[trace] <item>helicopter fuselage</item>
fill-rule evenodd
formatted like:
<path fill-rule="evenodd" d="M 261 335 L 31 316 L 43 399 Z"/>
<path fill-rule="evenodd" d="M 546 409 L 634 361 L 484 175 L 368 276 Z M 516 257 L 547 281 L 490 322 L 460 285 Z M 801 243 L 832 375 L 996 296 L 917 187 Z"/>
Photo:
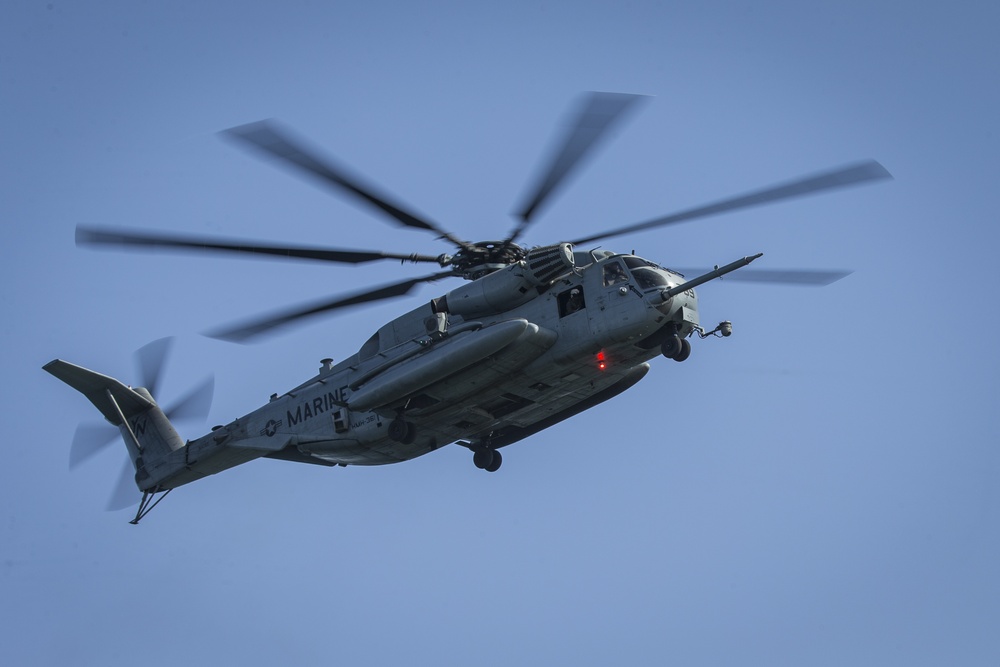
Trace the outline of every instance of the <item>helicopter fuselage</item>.
<path fill-rule="evenodd" d="M 637 383 L 650 367 L 646 362 L 661 354 L 661 340 L 667 335 L 685 339 L 699 326 L 696 293 L 690 288 L 665 299 L 664 292 L 685 282 L 682 276 L 635 256 L 599 252 L 575 254 L 575 265 L 551 283 L 522 293 L 515 289 L 518 305 L 499 312 L 472 314 L 489 306 L 450 306 L 449 312 L 439 312 L 442 303 L 453 304 L 477 282 L 503 283 L 519 270 L 517 264 L 469 283 L 384 325 L 352 356 L 335 365 L 326 359 L 316 376 L 282 395 L 273 395 L 266 405 L 187 444 L 183 471 L 163 460 L 163 477 L 150 470 L 149 486 L 169 489 L 260 455 L 330 465 L 380 465 L 410 460 L 457 441 L 475 451 L 491 452 L 598 404 Z"/>

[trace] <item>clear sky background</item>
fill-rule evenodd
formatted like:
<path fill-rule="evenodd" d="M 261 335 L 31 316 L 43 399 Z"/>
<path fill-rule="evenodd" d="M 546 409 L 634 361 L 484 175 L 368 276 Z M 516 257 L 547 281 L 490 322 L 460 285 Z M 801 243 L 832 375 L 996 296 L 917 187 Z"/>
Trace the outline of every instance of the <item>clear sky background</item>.
<path fill-rule="evenodd" d="M 5 458 L 0 470 L 0 659 L 6 664 L 624 665 L 996 665 L 1000 659 L 1000 461 L 995 423 L 1000 401 L 996 281 L 1000 95 L 997 3 L 828 2 L 158 2 L 14 2 L 0 8 L 0 279 Z M 653 96 L 552 201 L 524 241 L 542 245 L 641 220 L 864 158 L 880 159 L 896 180 L 608 241 L 607 247 L 679 266 L 711 266 L 763 251 L 756 268 L 852 268 L 850 277 L 822 289 L 715 282 L 700 289 L 702 322 L 734 321 L 733 338 L 697 341 L 687 363 L 658 359 L 643 383 L 607 404 L 504 450 L 504 468 L 492 476 L 474 468 L 468 451 L 455 446 L 395 467 L 334 469 L 261 460 L 176 491 L 137 527 L 103 508 L 125 457 L 120 443 L 70 472 L 67 455 L 76 425 L 100 419 L 87 400 L 40 370 L 56 356 L 135 383 L 132 351 L 164 335 L 179 337 L 160 392 L 165 403 L 213 371 L 218 386 L 209 422 L 178 424 L 187 438 L 247 412 L 312 375 L 323 357 L 345 358 L 385 321 L 460 284 L 456 280 L 422 287 L 412 297 L 326 318 L 256 345 L 232 345 L 201 336 L 208 329 L 275 308 L 405 278 L 426 269 L 389 263 L 358 268 L 239 259 L 98 252 L 74 247 L 74 227 L 80 223 L 434 254 L 451 250 L 430 235 L 400 229 L 218 139 L 217 130 L 272 116 L 449 229 L 474 240 L 500 237 L 574 99 L 587 89 Z"/>

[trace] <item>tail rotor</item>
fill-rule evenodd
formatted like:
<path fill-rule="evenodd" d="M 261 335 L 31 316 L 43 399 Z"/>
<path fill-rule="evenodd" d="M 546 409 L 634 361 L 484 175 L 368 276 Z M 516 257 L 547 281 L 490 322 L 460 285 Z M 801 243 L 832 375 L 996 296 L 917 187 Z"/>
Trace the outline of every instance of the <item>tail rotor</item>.
<path fill-rule="evenodd" d="M 70 470 L 76 469 L 81 463 L 107 448 L 119 435 L 119 429 L 105 422 L 81 423 L 77 428 L 70 448 L 69 463 Z M 158 395 L 160 383 L 173 340 L 170 336 L 151 342 L 135 352 L 136 367 L 142 384 L 155 399 Z M 210 375 L 172 403 L 164 412 L 169 419 L 205 421 L 211 408 L 214 390 L 214 377 Z M 108 511 L 124 509 L 138 503 L 140 498 L 134 479 L 134 469 L 127 457 L 123 469 L 107 506 Z"/>

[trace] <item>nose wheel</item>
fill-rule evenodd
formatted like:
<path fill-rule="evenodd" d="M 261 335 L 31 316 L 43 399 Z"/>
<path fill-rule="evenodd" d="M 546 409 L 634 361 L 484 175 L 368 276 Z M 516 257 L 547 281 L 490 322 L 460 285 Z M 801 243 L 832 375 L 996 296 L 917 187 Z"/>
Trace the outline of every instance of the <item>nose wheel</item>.
<path fill-rule="evenodd" d="M 691 347 L 690 343 L 686 338 L 682 338 L 675 333 L 666 337 L 661 344 L 661 352 L 664 357 L 680 362 L 684 361 L 691 355 Z"/>
<path fill-rule="evenodd" d="M 502 457 L 499 451 L 492 449 L 481 449 L 474 452 L 473 461 L 475 466 L 488 472 L 495 472 L 501 467 L 502 461 Z"/>

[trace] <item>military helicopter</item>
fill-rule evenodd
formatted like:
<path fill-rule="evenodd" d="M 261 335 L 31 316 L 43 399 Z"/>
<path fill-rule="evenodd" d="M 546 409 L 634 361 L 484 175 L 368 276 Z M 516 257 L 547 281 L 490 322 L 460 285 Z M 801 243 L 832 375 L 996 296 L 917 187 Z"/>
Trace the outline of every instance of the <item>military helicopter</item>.
<path fill-rule="evenodd" d="M 468 242 L 407 208 L 295 138 L 275 122 L 263 121 L 226 130 L 222 135 L 374 208 L 395 224 L 431 233 L 455 247 L 453 254 L 430 255 L 322 247 L 297 247 L 104 228 L 77 227 L 77 242 L 80 246 L 248 254 L 347 264 L 389 260 L 437 265 L 442 271 L 271 314 L 215 331 L 212 335 L 232 341 L 248 341 L 304 319 L 379 300 L 406 295 L 418 285 L 453 277 L 468 281 L 383 325 L 352 355 L 336 364 L 326 358 L 314 376 L 255 410 L 194 440 L 183 440 L 155 399 L 154 381 L 135 387 L 57 358 L 43 369 L 84 394 L 123 437 L 142 501 L 132 523 L 138 523 L 170 490 L 261 457 L 328 466 L 380 465 L 407 461 L 453 443 L 470 449 L 475 467 L 494 473 L 502 466 L 501 449 L 598 405 L 634 386 L 646 375 L 655 356 L 681 362 L 690 357 L 692 337 L 729 337 L 733 327 L 727 320 L 709 331 L 700 326 L 696 287 L 748 265 L 762 255 L 750 255 L 692 277 L 633 254 L 591 248 L 595 241 L 891 177 L 876 161 L 861 162 L 643 222 L 534 248 L 517 243 L 548 199 L 601 140 L 643 97 L 616 93 L 585 94 L 551 157 L 520 207 L 513 230 L 500 240 Z M 732 275 L 750 280 L 823 285 L 847 275 L 837 271 L 745 271 Z M 157 345 L 152 367 L 162 362 L 163 346 Z"/>

